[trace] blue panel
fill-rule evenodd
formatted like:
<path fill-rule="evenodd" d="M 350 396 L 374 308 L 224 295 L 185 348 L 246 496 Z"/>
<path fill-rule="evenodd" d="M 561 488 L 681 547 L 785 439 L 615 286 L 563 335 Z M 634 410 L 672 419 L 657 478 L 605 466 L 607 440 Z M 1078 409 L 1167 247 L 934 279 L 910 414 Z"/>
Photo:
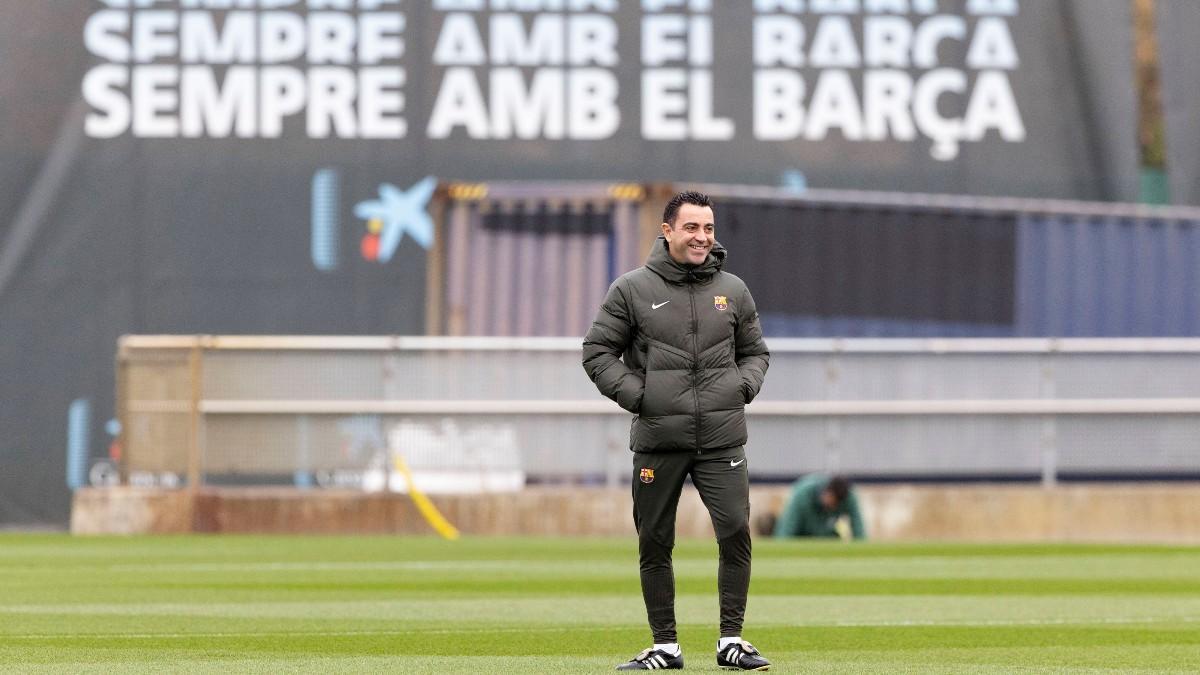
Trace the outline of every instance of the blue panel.
<path fill-rule="evenodd" d="M 1181 264 L 1182 270 L 1181 295 L 1183 296 L 1180 305 L 1183 318 L 1183 326 L 1182 335 L 1200 335 L 1200 276 L 1196 267 L 1200 262 L 1200 226 L 1181 227 L 1183 234 L 1183 243 L 1180 248 L 1185 257 L 1185 261 Z"/>
<path fill-rule="evenodd" d="M 1061 215 L 1026 214 L 1019 219 L 1017 230 L 1016 311 L 1016 334 L 1022 336 L 1079 337 L 1194 336 L 1200 334 L 1200 321 L 1196 316 L 1200 303 L 1196 269 L 1200 262 L 1200 224 L 1194 221 Z"/>
<path fill-rule="evenodd" d="M 319 271 L 332 271 L 338 268 L 340 218 L 339 173 L 334 169 L 320 169 L 313 174 L 311 192 L 311 255 L 313 263 Z"/>
<path fill-rule="evenodd" d="M 1127 268 L 1122 252 L 1127 249 L 1128 243 L 1125 238 L 1131 230 L 1128 222 L 1114 218 L 1108 220 L 1099 231 L 1100 251 L 1097 258 L 1102 262 L 1099 266 L 1103 275 L 1099 287 L 1100 298 L 1096 332 L 1097 336 L 1118 336 L 1125 333 L 1128 321 L 1125 315 L 1132 303 L 1129 298 L 1130 285 L 1125 282 Z"/>
<path fill-rule="evenodd" d="M 82 487 L 86 484 L 86 478 L 88 469 L 87 465 L 90 454 L 88 441 L 90 430 L 90 401 L 84 397 L 71 402 L 68 411 L 66 482 L 68 487 L 73 490 Z"/>

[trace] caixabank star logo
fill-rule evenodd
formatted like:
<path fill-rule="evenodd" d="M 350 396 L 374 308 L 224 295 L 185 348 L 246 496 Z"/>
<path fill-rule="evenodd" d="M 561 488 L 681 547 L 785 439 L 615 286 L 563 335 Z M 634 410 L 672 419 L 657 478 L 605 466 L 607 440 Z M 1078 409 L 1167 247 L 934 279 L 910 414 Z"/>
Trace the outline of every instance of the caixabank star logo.
<path fill-rule="evenodd" d="M 378 185 L 376 198 L 359 201 L 353 209 L 354 216 L 360 220 L 364 229 L 359 239 L 359 253 L 363 260 L 381 264 L 389 263 L 406 235 L 425 250 L 431 249 L 434 241 L 434 223 L 427 210 L 430 201 L 437 186 L 437 178 L 429 175 L 405 190 L 389 183 Z M 314 173 L 312 185 L 311 255 L 314 266 L 321 271 L 334 271 L 340 265 L 341 220 L 341 186 L 340 173 L 337 169 L 325 168 Z"/>
<path fill-rule="evenodd" d="M 429 175 L 405 191 L 390 184 L 384 183 L 378 188 L 379 198 L 358 203 L 355 208 L 355 215 L 366 222 L 367 233 L 362 237 L 360 249 L 363 258 L 370 261 L 385 263 L 389 261 L 406 233 L 426 251 L 433 245 L 434 225 L 427 211 L 427 206 L 437 185 L 437 180 Z"/>

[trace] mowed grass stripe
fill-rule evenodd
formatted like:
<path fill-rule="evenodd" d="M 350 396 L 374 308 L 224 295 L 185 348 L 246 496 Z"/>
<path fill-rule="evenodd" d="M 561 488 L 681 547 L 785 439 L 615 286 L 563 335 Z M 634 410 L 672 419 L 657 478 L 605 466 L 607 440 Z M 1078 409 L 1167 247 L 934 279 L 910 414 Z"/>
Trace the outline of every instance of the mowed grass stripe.
<path fill-rule="evenodd" d="M 798 632 L 776 626 L 754 631 L 757 637 L 787 650 L 802 641 L 827 650 L 856 648 L 869 645 L 874 649 L 889 647 L 916 649 L 926 647 L 961 648 L 1032 646 L 1200 645 L 1200 631 L 1187 624 L 1150 625 L 1140 623 L 1133 625 L 1109 624 L 1058 625 L 902 626 L 809 626 Z M 127 642 L 132 646 L 154 639 L 185 644 L 240 644 L 252 651 L 266 650 L 295 651 L 299 649 L 336 653 L 362 644 L 364 654 L 400 649 L 409 654 L 444 655 L 483 655 L 495 653 L 495 645 L 520 633 L 520 627 L 469 630 L 467 641 L 429 640 L 430 635 L 445 635 L 447 631 L 424 631 L 420 630 L 349 632 L 288 632 L 195 634 L 73 635 L 71 648 L 110 648 Z M 625 628 L 573 629 L 572 640 L 531 640 L 526 654 L 592 654 L 615 638 L 629 638 L 636 644 L 641 629 Z M 60 644 L 64 636 L 27 636 L 26 643 Z M 701 632 L 711 627 L 685 624 L 681 628 Z M 560 633 L 564 630 L 544 629 L 536 633 Z"/>
<path fill-rule="evenodd" d="M 906 664 L 944 665 L 948 662 L 1006 665 L 1012 669 L 1075 667 L 1094 659 L 1088 655 L 1099 650 L 1105 657 L 1093 665 L 1108 667 L 1135 665 L 1143 672 L 1148 664 L 1178 670 L 1194 665 L 1200 642 L 1197 631 L 1186 628 L 1086 626 L 1072 627 L 991 627 L 811 628 L 800 631 L 768 628 L 754 632 L 756 642 L 773 645 L 778 670 L 799 670 L 809 656 L 822 653 L 845 655 L 849 663 L 872 654 L 871 664 L 887 667 L 875 672 L 897 672 Z M 393 635 L 330 635 L 186 636 L 158 639 L 153 650 L 147 650 L 147 641 L 128 637 L 78 638 L 67 646 L 59 640 L 21 642 L 21 665 L 59 663 L 87 654 L 87 663 L 107 662 L 118 666 L 145 662 L 160 649 L 181 665 L 195 659 L 208 659 L 223 655 L 240 660 L 257 654 L 266 662 L 310 657 L 315 665 L 332 657 L 390 656 L 395 659 L 392 670 L 407 672 L 404 659 L 415 657 L 441 657 L 452 663 L 465 657 L 579 657 L 595 664 L 596 654 L 612 655 L 601 667 L 610 670 L 623 644 L 639 644 L 644 638 L 640 629 L 576 631 L 567 639 L 560 634 L 549 640 L 539 634 L 519 642 L 519 654 L 513 654 L 517 634 L 511 631 L 473 632 L 459 640 L 437 639 L 416 632 Z M 685 657 L 712 670 L 711 641 L 682 640 Z M 12 645 L 0 646 L 0 663 L 12 662 Z M 709 627 L 683 625 L 682 632 L 695 634 Z M 1139 655 L 1136 662 L 1127 661 L 1124 655 L 1132 651 Z"/>
<path fill-rule="evenodd" d="M 235 632 L 218 628 L 214 630 L 191 630 L 187 632 L 171 632 L 167 630 L 143 633 L 125 632 L 47 633 L 3 635 L 5 639 L 39 641 L 90 639 L 111 640 L 125 639 L 137 640 L 258 637 L 308 636 L 329 637 L 424 635 L 428 636 L 508 633 L 515 634 L 553 634 L 579 631 L 579 626 L 549 626 L 525 625 L 508 629 L 465 625 L 452 628 L 437 628 L 417 627 L 401 629 L 355 630 L 248 630 Z M 859 628 L 964 627 L 1111 626 L 1130 626 L 1162 624 L 1174 628 L 1184 629 L 1189 624 L 1200 623 L 1200 616 L 1194 617 L 1109 617 L 1102 620 L 1086 619 L 971 620 L 957 621 L 905 620 L 873 622 L 863 621 L 832 621 L 795 624 L 799 628 Z"/>
<path fill-rule="evenodd" d="M 483 594 L 491 596 L 556 597 L 566 593 L 582 596 L 600 596 L 637 590 L 636 576 L 605 577 L 585 576 L 535 579 L 517 575 L 399 576 L 377 576 L 370 578 L 336 575 L 237 577 L 167 579 L 173 575 L 145 575 L 140 579 L 107 579 L 103 588 L 97 589 L 97 574 L 86 580 L 58 584 L 55 592 L 115 601 L 135 590 L 149 598 L 202 598 L 214 592 L 236 599 L 257 600 L 288 598 L 322 601 L 334 596 L 352 596 L 363 600 L 397 598 L 461 598 Z M 751 585 L 752 593 L 774 595 L 842 596 L 851 595 L 903 596 L 1016 595 L 1200 595 L 1200 580 L 1163 578 L 961 578 L 950 576 L 942 578 L 772 578 L 756 572 Z M 5 597 L 0 603 L 35 603 L 45 597 L 45 583 L 6 580 Z M 715 580 L 707 575 L 677 575 L 675 591 L 679 594 L 701 594 L 713 591 Z"/>
<path fill-rule="evenodd" d="M 133 564 L 179 562 L 285 561 L 290 562 L 440 560 L 466 561 L 521 560 L 611 560 L 615 551 L 637 552 L 637 543 L 634 537 L 553 539 L 526 537 L 473 537 L 451 543 L 432 536 L 361 536 L 233 535 L 211 536 L 166 535 L 151 537 L 104 536 L 73 538 L 51 533 L 26 534 L 0 533 L 0 567 L 23 558 L 49 559 L 63 565 L 95 560 L 112 564 L 118 562 Z M 1200 555 L 1200 546 L 1084 544 L 1012 544 L 859 542 L 852 545 L 825 541 L 756 539 L 755 561 L 778 557 L 871 559 L 877 557 L 918 558 L 961 558 L 1070 556 L 1137 556 Z M 676 558 L 683 559 L 716 551 L 714 543 L 706 539 L 682 539 L 677 542 Z M 71 556 L 64 560 L 64 539 L 71 541 Z"/>
<path fill-rule="evenodd" d="M 463 634 L 511 624 L 531 633 L 542 629 L 573 630 L 577 627 L 640 625 L 644 618 L 641 604 L 620 595 L 590 599 L 584 612 L 571 599 L 503 599 L 483 598 L 433 601 L 355 602 L 189 603 L 63 604 L 10 606 L 2 613 L 13 619 L 0 626 L 0 639 L 16 635 L 61 635 L 111 633 L 219 633 L 393 631 L 399 626 Z M 752 596 L 747 616 L 748 626 L 892 626 L 915 625 L 1020 625 L 1102 623 L 1194 623 L 1200 615 L 1200 598 L 1140 598 L 1114 612 L 1111 599 L 1067 597 L 1026 598 L 948 597 L 941 596 L 882 598 L 867 596 L 840 598 L 836 604 L 818 596 Z M 676 615 L 681 623 L 701 624 L 715 621 L 718 611 L 714 594 L 679 596 Z"/>
<path fill-rule="evenodd" d="M 637 579 L 636 542 L 632 538 L 595 540 L 471 538 L 456 542 L 407 537 L 234 537 L 88 538 L 0 535 L 0 668 L 25 671 L 108 672 L 233 670 L 267 672 L 605 672 L 643 648 L 648 637 Z M 1083 672 L 1092 667 L 1129 672 L 1200 670 L 1200 549 L 1193 547 L 905 545 L 758 541 L 746 633 L 777 663 L 777 670 L 796 672 Z M 678 545 L 678 617 L 689 670 L 716 670 L 711 655 L 716 632 L 716 546 L 709 540 L 686 541 Z"/>
<path fill-rule="evenodd" d="M 818 579 L 757 579 L 752 580 L 751 593 L 837 596 L 842 595 L 1072 595 L 1085 594 L 1128 595 L 1155 595 L 1200 594 L 1200 581 L 1162 579 L 974 579 L 970 578 L 908 579 L 901 584 L 890 578 Z M 401 594 L 407 597 L 456 596 L 471 595 L 560 596 L 565 593 L 576 595 L 608 595 L 616 590 L 613 580 L 584 578 L 548 581 L 515 577 L 511 578 L 446 578 L 438 580 L 435 588 L 429 580 L 400 578 L 369 581 L 333 580 L 188 581 L 147 583 L 147 587 L 166 591 L 203 589 L 220 592 L 303 593 L 312 596 L 334 593 Z M 714 582 L 710 579 L 676 577 L 676 593 L 703 593 L 714 590 Z"/>
<path fill-rule="evenodd" d="M 641 605 L 630 606 L 628 592 L 588 598 L 587 612 L 556 597 L 491 598 L 423 598 L 307 600 L 288 599 L 235 602 L 228 598 L 185 601 L 153 602 L 144 599 L 105 603 L 60 601 L 51 603 L 1 605 L 3 613 L 110 616 L 133 615 L 174 615 L 199 617 L 355 620 L 398 619 L 419 615 L 424 622 L 517 619 L 523 622 L 547 622 L 608 620 L 631 618 L 640 619 Z M 1112 599 L 1103 596 L 1049 597 L 1014 596 L 1002 598 L 987 596 L 842 596 L 834 604 L 821 596 L 751 594 L 749 611 L 755 620 L 785 620 L 802 623 L 835 619 L 950 618 L 957 619 L 986 617 L 1002 619 L 1073 617 L 1087 618 L 1111 614 Z M 1200 596 L 1166 597 L 1140 597 L 1136 603 L 1124 603 L 1119 616 L 1142 617 L 1183 617 L 1200 615 Z M 718 606 L 714 593 L 677 595 L 677 613 L 682 617 L 694 612 L 707 616 Z"/>
<path fill-rule="evenodd" d="M 851 556 L 810 558 L 805 555 L 801 554 L 785 558 L 773 557 L 755 559 L 755 572 L 775 577 L 835 577 L 942 578 L 949 575 L 958 578 L 1007 578 L 1015 567 L 1020 568 L 1023 577 L 1112 578 L 1116 577 L 1200 579 L 1200 570 L 1193 566 L 1200 558 L 1200 554 L 1118 555 L 1063 556 L 1059 555 L 990 557 L 898 556 L 860 558 Z M 232 572 L 253 575 L 303 574 L 314 571 L 326 576 L 347 575 L 386 575 L 394 573 L 419 573 L 424 576 L 469 573 L 527 576 L 535 573 L 544 577 L 608 576 L 627 577 L 632 573 L 627 560 L 607 560 L 551 561 L 522 559 L 500 560 L 438 560 L 310 562 L 279 561 L 186 563 L 176 562 L 117 564 L 101 568 L 107 575 L 141 578 L 147 574 L 227 575 Z M 711 574 L 717 562 L 702 554 L 675 560 L 676 575 Z M 45 565 L 7 565 L 3 567 L 10 575 L 35 575 L 45 573 Z"/>

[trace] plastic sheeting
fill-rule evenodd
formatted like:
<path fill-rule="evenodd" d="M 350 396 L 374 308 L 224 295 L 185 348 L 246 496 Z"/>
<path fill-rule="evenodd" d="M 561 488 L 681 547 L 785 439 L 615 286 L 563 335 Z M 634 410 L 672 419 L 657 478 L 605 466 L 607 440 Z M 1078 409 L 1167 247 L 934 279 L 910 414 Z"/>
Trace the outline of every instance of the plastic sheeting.
<path fill-rule="evenodd" d="M 638 235 L 637 204 L 594 198 L 567 203 L 542 199 L 503 199 L 498 201 L 453 203 L 443 226 L 446 259 L 443 296 L 439 302 L 443 318 L 436 330 L 447 335 L 554 336 L 578 336 L 585 333 L 611 282 L 622 273 L 640 265 L 645 252 Z"/>

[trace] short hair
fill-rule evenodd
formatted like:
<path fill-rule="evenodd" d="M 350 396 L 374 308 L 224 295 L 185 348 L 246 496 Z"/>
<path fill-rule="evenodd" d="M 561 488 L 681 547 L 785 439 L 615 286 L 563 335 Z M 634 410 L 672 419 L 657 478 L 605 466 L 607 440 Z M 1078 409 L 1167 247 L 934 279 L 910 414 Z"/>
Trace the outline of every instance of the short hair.
<path fill-rule="evenodd" d="M 839 504 L 843 503 L 849 494 L 850 482 L 845 478 L 841 476 L 833 476 L 830 480 L 826 488 L 832 494 Z"/>
<path fill-rule="evenodd" d="M 683 203 L 687 203 L 699 206 L 712 208 L 713 204 L 711 198 L 707 195 L 699 192 L 691 191 L 686 191 L 677 194 L 668 202 L 664 210 L 663 217 L 663 222 L 669 224 L 673 228 L 675 223 L 674 222 Z"/>

